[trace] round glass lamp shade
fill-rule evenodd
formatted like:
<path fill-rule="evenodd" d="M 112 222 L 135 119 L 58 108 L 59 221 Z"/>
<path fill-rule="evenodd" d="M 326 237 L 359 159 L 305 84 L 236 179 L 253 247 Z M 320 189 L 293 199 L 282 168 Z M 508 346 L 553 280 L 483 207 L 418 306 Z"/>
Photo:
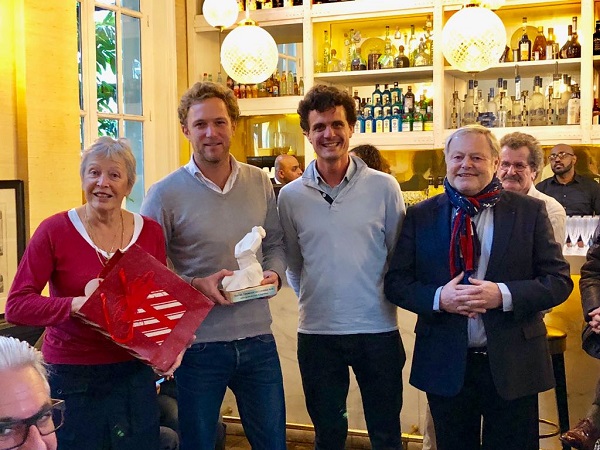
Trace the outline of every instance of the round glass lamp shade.
<path fill-rule="evenodd" d="M 232 26 L 238 18 L 239 8 L 237 0 L 204 0 L 202 11 L 205 19 L 211 26 L 222 29 Z"/>
<path fill-rule="evenodd" d="M 272 36 L 265 30 L 253 24 L 241 24 L 225 37 L 221 49 L 221 63 L 226 72 L 232 79 L 241 84 L 255 84 L 265 81 L 276 69 L 279 55 L 277 45 Z"/>
<path fill-rule="evenodd" d="M 506 31 L 501 19 L 489 9 L 478 6 L 468 6 L 454 14 L 447 22 L 442 31 L 442 47 L 444 56 L 451 65 L 457 69 L 466 72 L 480 72 L 485 70 L 497 63 L 505 50 L 506 42 Z"/>

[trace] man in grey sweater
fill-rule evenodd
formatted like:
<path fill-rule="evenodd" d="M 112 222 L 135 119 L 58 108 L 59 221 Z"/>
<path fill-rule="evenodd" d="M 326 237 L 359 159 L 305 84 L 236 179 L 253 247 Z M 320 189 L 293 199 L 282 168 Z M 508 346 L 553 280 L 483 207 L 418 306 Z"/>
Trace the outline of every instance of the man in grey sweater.
<path fill-rule="evenodd" d="M 256 256 L 264 269 L 263 284 L 280 285 L 285 266 L 282 230 L 279 223 L 272 185 L 267 175 L 258 168 L 237 162 L 229 151 L 239 114 L 239 107 L 232 91 L 217 83 L 195 83 L 182 97 L 178 111 L 182 130 L 194 149 L 190 162 L 150 187 L 140 212 L 156 220 L 162 225 L 166 239 L 168 256 L 176 272 L 185 280 L 212 299 L 216 304 L 196 333 L 195 343 L 188 349 L 176 374 L 182 450 L 214 450 L 216 425 L 227 386 L 233 391 L 247 437 L 253 448 L 280 450 L 286 449 L 285 428 L 285 409 L 281 369 L 275 342 L 270 328 L 271 320 L 268 299 L 258 299 L 232 304 L 220 293 L 217 283 L 239 266 L 235 257 L 235 245 L 255 226 L 262 226 L 267 233 Z"/>
<path fill-rule="evenodd" d="M 398 182 L 390 175 L 371 169 L 359 158 L 348 154 L 349 142 L 356 119 L 353 98 L 334 87 L 314 86 L 299 104 L 300 123 L 304 133 L 313 146 L 318 157 L 307 168 L 302 177 L 284 186 L 279 195 L 279 210 L 285 237 L 289 281 L 299 298 L 298 358 L 307 408 L 316 432 L 315 449 L 320 450 L 344 450 L 348 426 L 346 403 L 349 386 L 349 366 L 353 369 L 360 389 L 369 437 L 374 450 L 402 449 L 399 418 L 402 402 L 402 370 L 405 360 L 405 354 L 397 326 L 396 307 L 386 300 L 383 291 L 383 280 L 405 211 Z"/>

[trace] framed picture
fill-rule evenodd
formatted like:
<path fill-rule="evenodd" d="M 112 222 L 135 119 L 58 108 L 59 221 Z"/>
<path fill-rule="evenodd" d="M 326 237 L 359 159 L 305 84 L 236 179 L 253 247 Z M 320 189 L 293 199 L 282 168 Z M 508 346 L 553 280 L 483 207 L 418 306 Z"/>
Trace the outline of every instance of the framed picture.
<path fill-rule="evenodd" d="M 26 239 L 25 232 L 25 216 L 24 183 L 20 180 L 0 180 L 0 315 L 4 314 L 5 306 L 8 293 L 13 280 L 20 260 L 24 252 Z"/>

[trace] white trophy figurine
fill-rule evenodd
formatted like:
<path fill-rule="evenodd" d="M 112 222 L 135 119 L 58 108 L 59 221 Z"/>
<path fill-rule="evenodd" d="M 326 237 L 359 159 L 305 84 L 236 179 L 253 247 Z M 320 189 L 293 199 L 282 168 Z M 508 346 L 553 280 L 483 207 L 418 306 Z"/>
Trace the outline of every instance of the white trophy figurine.
<path fill-rule="evenodd" d="M 264 277 L 262 267 L 256 258 L 256 254 L 262 243 L 262 239 L 266 236 L 266 232 L 262 226 L 254 226 L 251 231 L 245 235 L 243 239 L 238 242 L 235 247 L 235 255 L 240 269 L 235 271 L 234 275 L 224 277 L 222 281 L 223 288 L 228 292 L 237 291 L 248 288 L 259 286 Z"/>

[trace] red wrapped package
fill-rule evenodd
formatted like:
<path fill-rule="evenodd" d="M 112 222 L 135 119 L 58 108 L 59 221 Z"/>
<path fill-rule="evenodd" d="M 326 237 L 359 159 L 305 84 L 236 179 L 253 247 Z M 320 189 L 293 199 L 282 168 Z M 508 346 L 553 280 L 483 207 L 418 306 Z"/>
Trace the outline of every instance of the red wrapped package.
<path fill-rule="evenodd" d="M 109 261 L 98 277 L 103 280 L 79 311 L 80 318 L 96 328 L 116 343 L 127 349 L 130 353 L 161 371 L 165 371 L 171 367 L 179 353 L 188 345 L 198 327 L 205 318 L 214 305 L 207 297 L 192 287 L 139 246 L 133 245 L 125 252 L 118 251 Z"/>

